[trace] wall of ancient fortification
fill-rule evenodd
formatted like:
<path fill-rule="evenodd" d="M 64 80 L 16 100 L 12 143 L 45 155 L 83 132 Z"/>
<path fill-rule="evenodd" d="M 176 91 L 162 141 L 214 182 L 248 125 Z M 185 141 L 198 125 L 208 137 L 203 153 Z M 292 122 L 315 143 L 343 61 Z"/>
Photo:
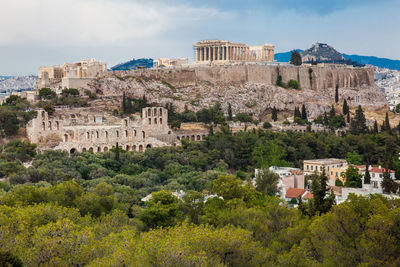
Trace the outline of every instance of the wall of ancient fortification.
<path fill-rule="evenodd" d="M 356 68 L 338 65 L 310 66 L 274 65 L 242 64 L 244 65 L 226 65 L 196 66 L 176 68 L 135 70 L 115 73 L 111 72 L 106 74 L 107 76 L 120 75 L 142 76 L 154 79 L 164 80 L 172 84 L 177 87 L 195 86 L 204 83 L 211 83 L 216 84 L 225 83 L 229 84 L 260 83 L 267 85 L 275 85 L 277 80 L 278 75 L 282 75 L 282 80 L 285 84 L 291 80 L 297 80 L 300 84 L 301 88 L 305 89 L 320 90 L 330 88 L 335 88 L 337 84 L 341 88 L 360 88 L 374 85 L 374 73 L 373 69 L 368 67 L 360 68 Z"/>

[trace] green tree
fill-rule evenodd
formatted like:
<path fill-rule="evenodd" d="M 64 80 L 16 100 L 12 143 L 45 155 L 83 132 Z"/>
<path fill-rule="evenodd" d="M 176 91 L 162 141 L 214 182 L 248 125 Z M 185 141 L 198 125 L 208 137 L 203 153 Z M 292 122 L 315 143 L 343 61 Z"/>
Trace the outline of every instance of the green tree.
<path fill-rule="evenodd" d="M 39 98 L 41 99 L 45 99 L 49 100 L 54 98 L 56 97 L 56 93 L 49 88 L 43 88 L 39 90 Z"/>
<path fill-rule="evenodd" d="M 326 112 L 324 112 L 324 116 L 323 121 L 325 126 L 328 126 L 329 124 L 329 120 Z"/>
<path fill-rule="evenodd" d="M 166 227 L 175 225 L 177 223 L 180 216 L 179 205 L 179 199 L 177 198 L 170 192 L 162 190 L 162 191 L 152 193 L 152 198 L 146 202 L 146 208 L 142 211 L 140 215 L 140 219 L 146 224 L 147 229 L 153 229 L 159 227 Z"/>
<path fill-rule="evenodd" d="M 198 224 L 199 222 L 199 216 L 202 215 L 203 210 L 204 206 L 204 196 L 202 193 L 191 190 L 190 190 L 182 197 L 181 208 L 181 209 L 185 215 L 186 213 L 189 217 L 191 222 Z"/>
<path fill-rule="evenodd" d="M 364 184 L 370 184 L 371 177 L 370 174 L 369 170 L 369 166 L 367 163 L 364 177 Z"/>
<path fill-rule="evenodd" d="M 381 183 L 382 188 L 384 193 L 388 194 L 395 193 L 398 191 L 398 185 L 390 176 L 390 172 L 386 169 L 383 175 L 383 179 Z"/>
<path fill-rule="evenodd" d="M 263 124 L 263 128 L 266 129 L 268 129 L 272 127 L 271 123 L 267 122 L 264 122 Z"/>
<path fill-rule="evenodd" d="M 228 117 L 229 121 L 232 121 L 233 117 L 232 112 L 232 108 L 230 102 L 228 105 Z"/>
<path fill-rule="evenodd" d="M 256 167 L 259 168 L 265 168 L 271 166 L 288 166 L 289 164 L 284 159 L 286 155 L 286 150 L 283 148 L 272 142 L 269 142 L 265 144 L 260 144 L 255 147 L 252 153 L 252 157 Z"/>
<path fill-rule="evenodd" d="M 345 174 L 346 180 L 344 184 L 346 187 L 361 188 L 362 186 L 362 181 L 361 176 L 358 171 L 358 168 L 351 166 L 349 166 L 346 171 Z"/>
<path fill-rule="evenodd" d="M 333 104 L 331 107 L 331 109 L 329 113 L 329 119 L 330 119 L 336 116 L 336 112 Z"/>
<path fill-rule="evenodd" d="M 312 180 L 311 191 L 313 195 L 313 198 L 307 202 L 303 202 L 300 198 L 299 201 L 299 208 L 303 214 L 310 216 L 319 215 L 326 213 L 330 210 L 335 203 L 335 196 L 332 191 L 328 194 L 326 193 L 330 190 L 328 186 L 328 178 L 325 173 L 325 168 L 320 175 L 314 174 Z"/>
<path fill-rule="evenodd" d="M 349 107 L 347 103 L 346 99 L 344 99 L 343 104 L 342 110 L 344 115 L 347 115 L 349 112 Z"/>
<path fill-rule="evenodd" d="M 347 123 L 350 123 L 351 119 L 350 121 L 350 112 L 348 112 L 347 115 Z"/>
<path fill-rule="evenodd" d="M 386 112 L 385 120 L 384 127 L 385 125 L 384 130 L 384 131 L 388 133 L 391 133 L 391 128 L 389 118 L 388 112 Z"/>
<path fill-rule="evenodd" d="M 244 197 L 245 193 L 245 189 L 242 185 L 242 180 L 237 178 L 233 175 L 227 175 L 225 176 L 221 175 L 217 179 L 213 181 L 213 185 L 212 189 L 214 193 L 215 193 L 219 196 L 223 197 L 224 200 L 240 199 Z"/>
<path fill-rule="evenodd" d="M 122 110 L 124 114 L 127 114 L 127 106 L 125 92 L 123 92 L 122 103 Z"/>
<path fill-rule="evenodd" d="M 280 178 L 279 175 L 271 171 L 267 168 L 261 168 L 263 169 L 259 169 L 258 175 L 256 177 L 256 189 L 260 192 L 267 195 L 275 195 L 278 191 L 278 183 Z"/>
<path fill-rule="evenodd" d="M 339 99 L 339 92 L 338 88 L 339 90 L 339 85 L 336 85 L 335 92 L 335 103 L 338 103 Z"/>
<path fill-rule="evenodd" d="M 274 106 L 272 110 L 272 119 L 273 121 L 277 121 L 278 119 L 278 113 L 276 107 Z"/>
<path fill-rule="evenodd" d="M 304 104 L 303 103 L 301 113 L 301 117 L 302 119 L 307 121 L 307 116 L 308 118 L 306 108 Z"/>
<path fill-rule="evenodd" d="M 298 66 L 302 65 L 302 58 L 299 52 L 295 50 L 292 50 L 291 53 L 290 62 L 289 60 L 290 64 L 292 64 Z"/>
<path fill-rule="evenodd" d="M 395 108 L 395 112 L 398 113 L 400 113 L 400 104 L 397 104 Z"/>
<path fill-rule="evenodd" d="M 367 131 L 366 120 L 361 106 L 359 105 L 357 109 L 354 117 L 351 122 L 350 126 L 350 130 L 352 134 L 356 134 L 356 135 L 364 133 Z"/>
<path fill-rule="evenodd" d="M 354 151 L 352 152 L 348 152 L 347 154 L 346 161 L 349 163 L 347 164 L 360 165 L 362 161 L 361 156 L 356 152 L 358 151 Z"/>
<path fill-rule="evenodd" d="M 379 133 L 377 121 L 375 119 L 374 124 L 373 133 L 376 134 L 378 134 Z"/>

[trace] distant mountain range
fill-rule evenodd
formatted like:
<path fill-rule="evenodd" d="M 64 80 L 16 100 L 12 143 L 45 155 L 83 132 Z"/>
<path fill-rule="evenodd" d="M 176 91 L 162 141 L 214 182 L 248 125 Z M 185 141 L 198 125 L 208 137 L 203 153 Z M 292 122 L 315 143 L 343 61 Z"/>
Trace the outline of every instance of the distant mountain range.
<path fill-rule="evenodd" d="M 364 65 L 372 65 L 377 67 L 390 69 L 393 70 L 399 70 L 400 72 L 400 60 L 394 60 L 385 58 L 381 58 L 372 56 L 350 55 L 346 54 L 342 54 L 345 59 L 357 62 Z M 275 55 L 275 60 L 278 62 L 289 62 L 291 53 L 289 50 L 289 52 L 277 53 Z M 300 49 L 299 49 L 295 49 L 301 53 L 305 51 Z"/>
<path fill-rule="evenodd" d="M 149 68 L 153 67 L 153 59 L 149 58 L 141 58 L 139 59 L 133 59 L 127 62 L 116 65 L 112 67 L 111 66 L 111 70 L 116 71 L 124 70 L 137 69 L 138 67 Z"/>

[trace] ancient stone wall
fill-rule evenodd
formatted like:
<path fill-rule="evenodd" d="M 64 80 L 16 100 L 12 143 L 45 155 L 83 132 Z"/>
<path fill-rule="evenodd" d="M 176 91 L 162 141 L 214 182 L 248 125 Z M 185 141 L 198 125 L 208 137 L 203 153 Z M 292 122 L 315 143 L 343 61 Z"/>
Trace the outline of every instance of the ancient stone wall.
<path fill-rule="evenodd" d="M 95 152 L 106 152 L 116 145 L 117 141 L 124 150 L 132 150 L 141 152 L 148 148 L 170 145 L 175 145 L 180 142 L 167 124 L 168 118 L 168 113 L 166 109 L 158 107 L 156 108 L 144 108 L 142 112 L 142 117 L 135 115 L 122 119 L 96 112 L 82 111 L 77 109 L 75 113 L 71 113 L 68 111 L 58 111 L 54 116 L 50 116 L 43 110 L 38 110 L 38 117 L 29 122 L 27 128 L 27 135 L 30 142 L 37 144 L 39 150 L 50 149 L 58 149 L 70 151 L 69 153 L 90 151 Z"/>

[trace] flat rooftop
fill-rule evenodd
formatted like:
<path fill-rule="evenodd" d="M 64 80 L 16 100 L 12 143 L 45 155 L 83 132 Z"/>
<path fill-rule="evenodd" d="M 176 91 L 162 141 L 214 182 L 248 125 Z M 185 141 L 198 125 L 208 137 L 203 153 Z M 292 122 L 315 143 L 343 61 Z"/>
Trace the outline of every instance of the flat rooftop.
<path fill-rule="evenodd" d="M 304 160 L 304 164 L 332 164 L 344 163 L 348 162 L 344 159 L 332 158 L 327 158 L 325 159 L 320 159 Z"/>

